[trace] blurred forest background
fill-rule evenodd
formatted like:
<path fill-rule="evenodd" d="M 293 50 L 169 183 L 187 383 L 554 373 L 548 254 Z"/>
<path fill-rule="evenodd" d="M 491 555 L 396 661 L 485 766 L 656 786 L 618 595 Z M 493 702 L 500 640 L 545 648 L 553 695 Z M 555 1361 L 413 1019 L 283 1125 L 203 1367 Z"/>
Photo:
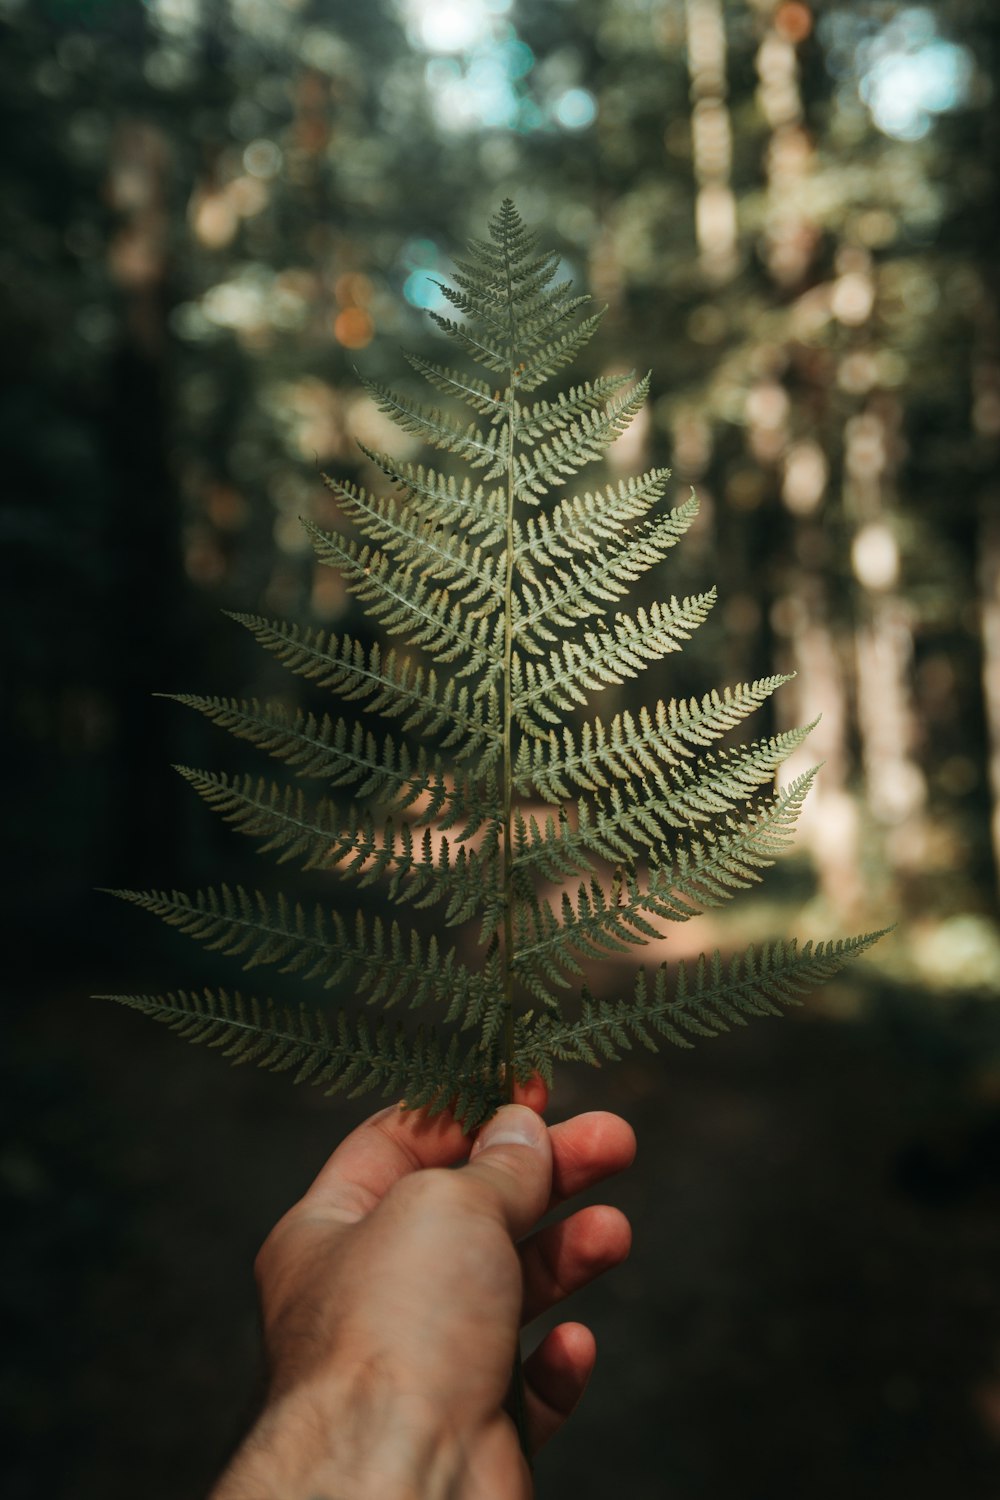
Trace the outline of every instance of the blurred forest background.
<path fill-rule="evenodd" d="M 400 349 L 435 350 L 436 279 L 507 194 L 609 312 L 579 374 L 653 368 L 650 406 L 609 455 L 614 476 L 669 462 L 675 504 L 697 489 L 700 522 L 670 563 L 665 593 L 720 587 L 720 605 L 665 682 L 619 690 L 614 706 L 794 670 L 775 707 L 780 727 L 821 716 L 801 765 L 825 762 L 793 856 L 728 914 L 678 931 L 675 955 L 777 935 L 816 937 L 898 923 L 874 954 L 792 1016 L 681 1054 L 559 1080 L 554 1109 L 617 1107 L 638 1125 L 641 1160 L 612 1198 L 631 1209 L 638 1237 L 633 1261 L 582 1304 L 602 1351 L 586 1416 L 540 1464 L 542 1496 L 755 1497 L 996 1497 L 1000 1464 L 1000 356 L 997 73 L 1000 13 L 992 0 L 815 0 L 0 0 L 2 542 L 7 773 L 5 1134 L 0 1179 L 14 1229 L 0 1249 L 8 1496 L 163 1497 L 203 1492 L 252 1410 L 258 1376 L 250 1256 L 364 1104 L 332 1103 L 178 1045 L 157 1028 L 88 998 L 94 990 L 158 991 L 210 978 L 203 956 L 93 893 L 96 885 L 170 887 L 248 878 L 247 854 L 169 769 L 172 762 L 234 768 L 234 746 L 154 691 L 265 695 L 287 688 L 222 610 L 254 610 L 356 629 L 358 614 L 333 571 L 317 567 L 297 518 L 337 523 L 319 474 L 364 475 L 356 438 L 403 451 L 355 374 L 406 384 Z"/>

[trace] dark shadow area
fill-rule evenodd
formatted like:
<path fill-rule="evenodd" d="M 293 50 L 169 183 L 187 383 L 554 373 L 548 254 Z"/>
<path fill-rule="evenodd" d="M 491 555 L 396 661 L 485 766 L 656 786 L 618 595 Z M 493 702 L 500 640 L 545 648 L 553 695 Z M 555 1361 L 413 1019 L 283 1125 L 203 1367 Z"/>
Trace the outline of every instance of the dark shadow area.
<path fill-rule="evenodd" d="M 868 1024 L 836 1023 L 805 1014 L 756 1026 L 688 1053 L 628 1060 L 613 1072 L 562 1071 L 551 1115 L 613 1107 L 635 1124 L 641 1149 L 634 1170 L 605 1194 L 633 1219 L 636 1246 L 628 1264 L 578 1300 L 575 1314 L 595 1326 L 600 1358 L 584 1414 L 539 1462 L 540 1494 L 691 1500 L 736 1492 L 766 1500 L 833 1499 L 848 1490 L 863 1500 L 993 1499 L 1000 1438 L 1000 1390 L 995 1359 L 1000 1327 L 1000 1192 L 995 1141 L 997 1025 L 993 1009 L 972 1001 L 948 1023 L 915 1026 L 912 998 L 881 1000 Z M 6 1208 L 0 1279 L 5 1328 L 5 1496 L 20 1500 L 40 1494 L 158 1500 L 203 1492 L 252 1415 L 261 1387 L 251 1262 L 260 1240 L 367 1106 L 336 1102 L 174 1044 L 157 1029 L 76 993 L 42 994 L 15 1024 L 1 1082 L 8 1127 L 0 1168 Z"/>

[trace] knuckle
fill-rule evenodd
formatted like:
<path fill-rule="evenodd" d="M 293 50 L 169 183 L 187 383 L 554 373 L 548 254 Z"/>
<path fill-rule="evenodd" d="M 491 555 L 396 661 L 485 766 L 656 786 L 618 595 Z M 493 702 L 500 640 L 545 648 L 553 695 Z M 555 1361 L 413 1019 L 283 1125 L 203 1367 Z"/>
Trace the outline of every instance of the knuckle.
<path fill-rule="evenodd" d="M 397 1207 L 423 1213 L 447 1214 L 452 1212 L 464 1202 L 466 1194 L 457 1174 L 442 1168 L 426 1168 L 402 1179 L 393 1187 L 392 1192 Z"/>
<path fill-rule="evenodd" d="M 285 1248 L 289 1233 L 293 1230 L 298 1210 L 297 1204 L 285 1214 L 270 1230 L 256 1254 L 253 1269 L 256 1283 L 259 1289 L 263 1289 L 280 1271 L 285 1255 Z"/>

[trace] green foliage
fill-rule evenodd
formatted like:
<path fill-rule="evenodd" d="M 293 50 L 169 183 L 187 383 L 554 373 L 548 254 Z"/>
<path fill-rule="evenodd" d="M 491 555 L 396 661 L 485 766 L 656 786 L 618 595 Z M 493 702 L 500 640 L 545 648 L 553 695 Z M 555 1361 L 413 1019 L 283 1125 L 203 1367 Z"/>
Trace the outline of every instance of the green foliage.
<path fill-rule="evenodd" d="M 312 801 L 298 785 L 177 768 L 209 805 L 278 859 L 379 889 L 392 906 L 434 911 L 436 927 L 460 929 L 452 946 L 419 926 L 243 890 L 115 893 L 250 968 L 266 964 L 375 1007 L 419 1010 L 411 1025 L 293 1011 L 222 992 L 115 998 L 230 1056 L 355 1094 L 374 1087 L 438 1109 L 451 1102 L 470 1129 L 535 1070 L 550 1078 L 554 1059 L 596 1063 L 661 1038 L 683 1046 L 756 1015 L 774 1014 L 876 940 L 877 934 L 801 948 L 781 944 L 638 975 L 630 996 L 596 1001 L 584 983 L 587 961 L 626 953 L 753 884 L 787 844 L 813 773 L 765 796 L 780 763 L 803 742 L 807 727 L 736 747 L 716 745 L 786 680 L 777 676 L 570 727 L 565 714 L 679 649 L 710 613 L 715 591 L 622 612 L 615 607 L 633 583 L 662 561 L 696 517 L 696 499 L 656 516 L 669 476 L 662 468 L 593 492 L 550 500 L 568 478 L 605 453 L 646 401 L 649 378 L 603 377 L 544 399 L 525 399 L 577 356 L 601 316 L 574 317 L 587 300 L 555 280 L 558 256 L 541 253 L 508 200 L 443 291 L 461 320 L 431 315 L 457 346 L 504 385 L 414 357 L 409 363 L 438 392 L 472 410 L 469 424 L 368 382 L 371 398 L 397 425 L 465 466 L 463 478 L 365 450 L 393 487 L 389 496 L 327 479 L 358 537 L 306 526 L 320 562 L 338 569 L 371 618 L 415 655 L 251 615 L 235 616 L 287 669 L 393 727 L 377 734 L 362 721 L 227 699 L 178 698 L 332 794 Z"/>

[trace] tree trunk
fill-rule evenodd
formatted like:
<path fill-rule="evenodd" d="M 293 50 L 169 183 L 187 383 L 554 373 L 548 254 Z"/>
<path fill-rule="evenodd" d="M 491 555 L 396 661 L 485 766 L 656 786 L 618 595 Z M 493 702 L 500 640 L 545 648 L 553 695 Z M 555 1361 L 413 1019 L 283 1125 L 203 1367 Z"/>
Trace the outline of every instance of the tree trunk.
<path fill-rule="evenodd" d="M 168 217 L 167 188 L 170 154 L 164 135 L 145 121 L 123 121 L 113 143 L 106 192 L 119 221 L 108 246 L 109 268 L 124 301 L 123 335 L 112 362 L 107 439 L 109 466 L 118 479 L 108 511 L 108 554 L 113 560 L 108 637 L 111 689 L 117 702 L 118 806 L 123 810 L 115 879 L 137 879 L 153 868 L 164 879 L 176 861 L 178 837 L 177 778 L 169 774 L 170 755 L 163 744 L 169 709 L 151 695 L 175 687 L 184 611 L 178 512 L 170 470 L 167 404 Z"/>

